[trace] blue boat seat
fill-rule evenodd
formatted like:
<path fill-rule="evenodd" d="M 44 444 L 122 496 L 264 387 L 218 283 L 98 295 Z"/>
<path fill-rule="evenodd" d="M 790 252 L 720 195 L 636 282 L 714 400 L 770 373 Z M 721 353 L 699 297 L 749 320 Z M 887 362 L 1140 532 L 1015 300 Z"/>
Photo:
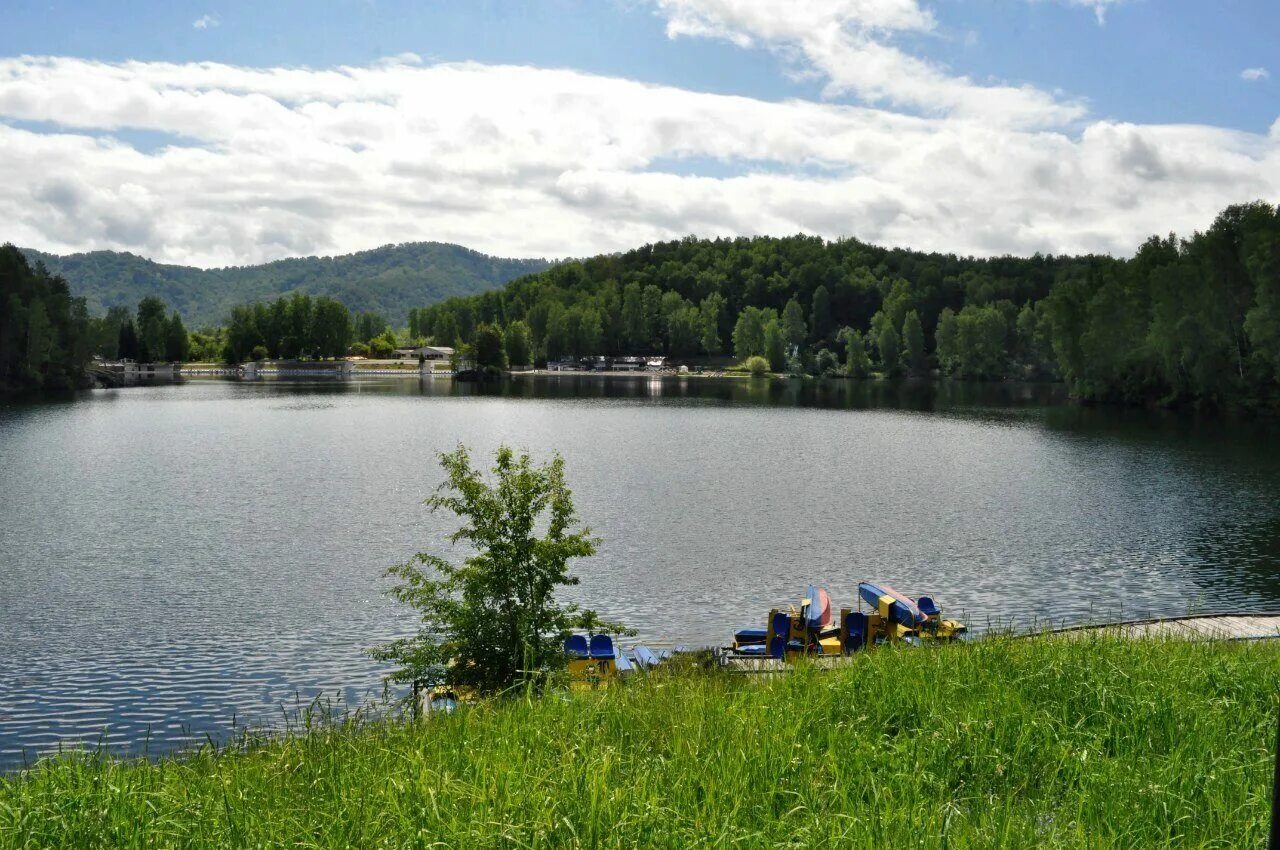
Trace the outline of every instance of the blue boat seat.
<path fill-rule="evenodd" d="M 846 615 L 842 624 L 841 640 L 845 653 L 850 653 L 863 649 L 866 643 L 868 621 L 866 615 L 861 612 L 851 612 Z"/>
<path fill-rule="evenodd" d="M 787 612 L 775 611 L 772 616 L 770 627 L 771 636 L 768 644 L 767 653 L 768 657 L 777 658 L 782 658 L 790 641 L 791 621 Z"/>
<path fill-rule="evenodd" d="M 589 652 L 587 640 L 586 636 L 574 634 L 569 636 L 564 643 L 564 649 L 566 653 L 570 658 L 579 659 L 589 658 Z"/>
<path fill-rule="evenodd" d="M 616 653 L 612 639 L 607 635 L 595 635 L 590 638 L 589 652 L 591 659 L 616 659 Z"/>
<path fill-rule="evenodd" d="M 917 601 L 917 606 L 921 612 L 927 617 L 932 617 L 940 614 L 941 612 L 932 598 L 926 596 L 920 597 Z"/>
<path fill-rule="evenodd" d="M 767 640 L 768 628 L 754 627 L 739 629 L 735 634 L 735 641 L 740 645 L 746 645 L 759 643 L 763 643 Z"/>

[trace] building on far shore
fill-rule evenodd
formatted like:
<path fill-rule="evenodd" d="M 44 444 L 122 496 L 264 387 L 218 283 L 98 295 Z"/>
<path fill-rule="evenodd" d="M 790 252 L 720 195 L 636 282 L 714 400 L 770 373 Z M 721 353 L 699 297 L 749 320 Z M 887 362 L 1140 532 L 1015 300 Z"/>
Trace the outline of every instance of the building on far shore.
<path fill-rule="evenodd" d="M 452 347 L 436 346 L 422 346 L 414 348 L 396 349 L 393 356 L 397 359 L 410 360 L 443 361 L 451 359 L 455 351 Z"/>

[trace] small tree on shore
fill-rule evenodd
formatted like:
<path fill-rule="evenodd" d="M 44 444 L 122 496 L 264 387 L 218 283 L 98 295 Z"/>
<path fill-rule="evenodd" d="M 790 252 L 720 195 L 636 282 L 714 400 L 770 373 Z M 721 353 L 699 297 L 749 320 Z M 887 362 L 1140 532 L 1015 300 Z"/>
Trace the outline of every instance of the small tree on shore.
<path fill-rule="evenodd" d="M 528 454 L 518 455 L 505 445 L 496 450 L 491 483 L 472 464 L 467 448 L 463 446 L 439 456 L 447 478 L 426 502 L 432 511 L 449 510 L 465 521 L 448 539 L 471 546 L 475 553 L 458 565 L 433 554 L 420 553 L 407 563 L 391 568 L 387 573 L 400 581 L 389 591 L 394 598 L 414 608 L 421 618 L 417 634 L 373 648 L 372 657 L 398 665 L 389 678 L 397 682 L 422 681 L 472 686 L 485 693 L 496 693 L 531 677 L 531 671 L 551 671 L 564 665 L 563 640 L 574 627 L 618 634 L 627 631 L 617 624 L 601 622 L 594 612 L 559 603 L 554 596 L 558 587 L 576 585 L 579 579 L 568 572 L 569 559 L 594 555 L 597 542 L 586 528 L 575 528 L 577 520 L 560 455 L 543 465 L 535 465 Z"/>

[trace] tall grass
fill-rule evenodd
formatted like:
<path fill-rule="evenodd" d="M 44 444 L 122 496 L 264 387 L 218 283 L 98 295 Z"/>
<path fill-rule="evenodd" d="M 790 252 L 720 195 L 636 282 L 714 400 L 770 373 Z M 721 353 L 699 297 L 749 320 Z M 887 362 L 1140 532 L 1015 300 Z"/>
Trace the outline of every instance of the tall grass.
<path fill-rule="evenodd" d="M 0 847 L 292 846 L 313 847 L 844 847 L 857 848 L 1178 847 L 1261 848 L 1267 831 L 1273 737 L 1280 685 L 1280 646 L 1135 642 L 1102 640 L 990 640 L 939 649 L 877 651 L 844 671 L 804 670 L 768 681 L 690 673 L 650 677 L 613 690 L 487 705 L 417 724 L 383 720 L 338 724 L 266 744 L 194 753 L 153 763 L 63 756 L 0 782 Z"/>

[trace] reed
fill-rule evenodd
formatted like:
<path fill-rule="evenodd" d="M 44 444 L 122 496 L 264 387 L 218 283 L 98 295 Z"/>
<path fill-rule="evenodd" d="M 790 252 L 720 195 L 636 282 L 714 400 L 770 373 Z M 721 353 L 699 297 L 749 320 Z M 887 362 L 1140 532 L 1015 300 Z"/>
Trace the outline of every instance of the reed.
<path fill-rule="evenodd" d="M 1268 825 L 1274 727 L 1280 689 L 1280 648 L 1267 644 L 1202 644 L 1092 639 L 983 640 L 964 646 L 876 651 L 840 672 L 808 669 L 765 680 L 690 672 L 655 675 L 604 691 L 511 700 L 421 722 L 352 719 L 270 741 L 219 749 L 209 748 L 154 762 L 63 755 L 0 781 L 0 847 L 300 846 L 305 847 L 969 847 L 1263 847 Z"/>

